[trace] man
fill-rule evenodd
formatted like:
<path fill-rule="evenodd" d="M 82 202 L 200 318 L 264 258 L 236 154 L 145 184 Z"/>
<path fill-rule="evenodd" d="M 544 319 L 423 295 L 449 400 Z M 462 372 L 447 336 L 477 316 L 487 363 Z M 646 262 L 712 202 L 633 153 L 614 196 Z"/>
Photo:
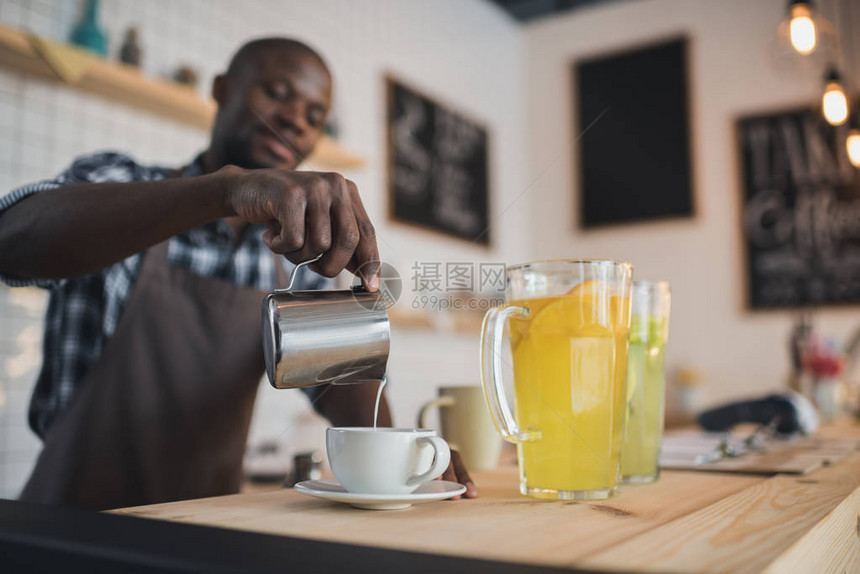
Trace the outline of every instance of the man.
<path fill-rule="evenodd" d="M 286 280 L 285 258 L 294 263 L 325 253 L 311 269 L 329 278 L 345 269 L 359 273 L 366 289 L 378 289 L 378 252 L 373 229 L 354 183 L 337 174 L 294 171 L 320 138 L 331 103 L 332 79 L 323 59 L 305 44 L 280 37 L 250 41 L 235 54 L 226 73 L 215 78 L 212 92 L 218 107 L 209 148 L 182 170 L 140 165 L 125 155 L 106 153 L 80 158 L 58 178 L 19 188 L 0 200 L 0 278 L 11 285 L 39 285 L 51 289 L 44 344 L 45 360 L 31 403 L 30 424 L 46 443 L 22 496 L 23 500 L 102 509 L 232 493 L 238 491 L 242 457 L 257 386 L 263 368 L 258 316 L 263 295 Z M 370 425 L 376 386 L 358 385 L 309 390 L 316 409 L 335 425 Z M 468 483 L 470 478 L 456 456 L 445 478 Z M 305 275 L 299 288 L 320 288 L 327 281 L 318 275 Z M 387 402 L 380 404 L 380 425 L 391 425 Z"/>

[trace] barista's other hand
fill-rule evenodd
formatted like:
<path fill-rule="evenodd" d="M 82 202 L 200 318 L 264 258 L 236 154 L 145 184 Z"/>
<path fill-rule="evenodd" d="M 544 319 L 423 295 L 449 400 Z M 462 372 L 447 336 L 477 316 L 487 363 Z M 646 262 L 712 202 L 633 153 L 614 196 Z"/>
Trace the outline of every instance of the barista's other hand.
<path fill-rule="evenodd" d="M 378 286 L 379 257 L 374 228 L 363 205 L 355 183 L 336 173 L 323 173 L 270 169 L 245 170 L 234 166 L 228 166 L 219 171 L 227 184 L 225 201 L 235 214 L 250 223 L 267 225 L 268 229 L 263 235 L 263 240 L 273 252 L 284 255 L 295 264 L 325 253 L 321 260 L 311 265 L 312 269 L 328 277 L 333 277 L 345 268 L 351 271 L 360 273 L 364 287 L 374 292 Z"/>
<path fill-rule="evenodd" d="M 466 486 L 466 490 L 462 497 L 469 498 L 476 498 L 478 495 L 477 489 L 471 479 L 459 452 L 455 450 L 451 450 L 451 454 L 449 466 L 440 478 L 444 480 L 459 483 Z M 460 495 L 451 498 L 451 500 L 455 500 L 462 499 Z"/>

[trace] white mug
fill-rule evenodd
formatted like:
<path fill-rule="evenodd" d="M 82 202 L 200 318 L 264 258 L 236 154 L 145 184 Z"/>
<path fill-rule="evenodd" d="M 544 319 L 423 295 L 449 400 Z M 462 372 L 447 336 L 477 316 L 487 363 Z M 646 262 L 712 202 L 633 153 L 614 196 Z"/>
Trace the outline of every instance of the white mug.
<path fill-rule="evenodd" d="M 449 442 L 450 448 L 459 451 L 464 463 L 469 470 L 485 470 L 495 468 L 498 464 L 502 446 L 502 441 L 497 432 L 487 406 L 482 387 L 477 385 L 439 387 L 438 391 L 439 397 L 426 403 L 420 410 L 418 425 L 423 428 L 427 427 L 427 415 L 433 407 L 438 407 L 442 438 Z"/>
<path fill-rule="evenodd" d="M 364 494 L 409 494 L 416 490 L 419 486 L 440 476 L 448 467 L 450 460 L 450 450 L 447 443 L 431 429 L 409 429 L 358 427 L 328 428 L 326 438 L 327 454 L 331 468 L 340 485 L 350 492 Z"/>

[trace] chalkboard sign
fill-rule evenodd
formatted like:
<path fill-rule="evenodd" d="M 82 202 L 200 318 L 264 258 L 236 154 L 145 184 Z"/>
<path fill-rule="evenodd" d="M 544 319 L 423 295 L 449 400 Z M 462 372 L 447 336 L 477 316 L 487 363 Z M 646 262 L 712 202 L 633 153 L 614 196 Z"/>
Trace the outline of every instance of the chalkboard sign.
<path fill-rule="evenodd" d="M 754 309 L 860 303 L 860 176 L 848 159 L 845 147 L 846 127 L 833 128 L 823 120 L 819 110 L 807 108 L 783 113 L 742 118 L 737 124 L 742 160 L 743 192 L 743 225 L 746 254 L 748 305 Z"/>
<path fill-rule="evenodd" d="M 389 213 L 393 220 L 415 225 L 456 237 L 487 245 L 490 241 L 488 207 L 488 138 L 486 130 L 479 124 L 421 94 L 391 78 L 387 78 L 387 106 Z"/>
<path fill-rule="evenodd" d="M 578 94 L 575 115 L 577 122 L 572 138 L 580 155 L 580 182 L 579 223 L 585 228 L 628 222 L 687 216 L 693 215 L 693 202 L 688 118 L 687 41 L 682 38 L 579 62 L 574 67 L 574 93 Z"/>

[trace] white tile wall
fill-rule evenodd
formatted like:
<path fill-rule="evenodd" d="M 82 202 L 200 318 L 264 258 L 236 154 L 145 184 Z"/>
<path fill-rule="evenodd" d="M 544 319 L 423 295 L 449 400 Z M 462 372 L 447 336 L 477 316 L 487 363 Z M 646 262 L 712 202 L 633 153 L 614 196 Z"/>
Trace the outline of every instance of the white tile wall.
<path fill-rule="evenodd" d="M 45 293 L 35 288 L 17 289 L 1 288 L 0 293 L 0 496 L 14 496 L 20 488 L 24 477 L 38 453 L 40 446 L 38 439 L 26 425 L 27 408 L 33 383 L 41 363 L 42 318 L 47 301 Z"/>
<path fill-rule="evenodd" d="M 139 26 L 144 73 L 166 77 L 180 64 L 189 64 L 200 70 L 199 92 L 205 93 L 234 50 L 249 38 L 275 34 L 299 37 L 321 50 L 334 71 L 341 139 L 370 158 L 367 169 L 346 174 L 358 183 L 368 210 L 377 225 L 384 260 L 524 260 L 528 248 L 527 217 L 512 209 L 496 220 L 505 230 L 493 250 L 433 238 L 401 227 L 390 226 L 386 222 L 382 77 L 393 71 L 483 119 L 494 137 L 491 162 L 494 200 L 490 203 L 498 216 L 526 186 L 522 73 L 522 41 L 516 24 L 485 0 L 430 3 L 423 0 L 182 0 L 102 0 L 101 22 L 109 34 L 110 55 L 116 57 L 127 25 Z M 0 68 L 0 194 L 20 184 L 54 176 L 78 155 L 102 149 L 119 149 L 149 163 L 182 164 L 207 145 L 207 133 L 56 84 Z M 27 345 L 41 324 L 41 308 L 22 313 L 7 302 L 13 289 L 0 288 L 0 498 L 17 496 L 39 448 L 26 426 L 26 410 L 39 359 L 16 338 L 26 332 Z M 419 404 L 433 396 L 437 385 L 477 381 L 477 343 L 474 338 L 412 333 L 392 353 L 393 386 L 390 392 L 396 423 L 412 424 Z M 251 440 L 281 440 L 287 451 L 323 447 L 323 421 L 311 413 L 301 393 L 264 388 L 260 395 Z M 1 0 L 0 22 L 65 41 L 78 17 L 81 2 L 70 0 Z M 45 305 L 44 293 L 28 290 L 28 297 Z"/>

